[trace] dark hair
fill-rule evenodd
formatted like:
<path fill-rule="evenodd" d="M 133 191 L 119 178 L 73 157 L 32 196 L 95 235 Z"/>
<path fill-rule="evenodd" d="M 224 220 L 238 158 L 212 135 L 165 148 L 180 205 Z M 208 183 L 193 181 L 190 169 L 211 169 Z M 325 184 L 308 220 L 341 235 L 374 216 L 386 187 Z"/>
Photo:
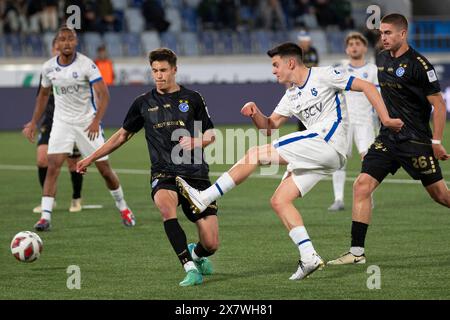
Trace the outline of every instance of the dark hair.
<path fill-rule="evenodd" d="M 277 55 L 278 55 L 283 58 L 284 57 L 295 57 L 299 63 L 303 63 L 303 50 L 296 44 L 291 42 L 287 42 L 279 45 L 267 51 L 267 55 L 272 58 L 273 57 Z"/>
<path fill-rule="evenodd" d="M 175 67 L 177 63 L 177 57 L 175 53 L 171 50 L 167 48 L 159 48 L 154 50 L 149 53 L 149 59 L 150 65 L 155 61 L 167 61 L 171 66 Z"/>
<path fill-rule="evenodd" d="M 367 39 L 362 33 L 358 32 L 351 32 L 346 36 L 345 41 L 345 45 L 348 46 L 350 40 L 356 39 L 354 40 L 360 40 L 367 48 L 368 44 L 368 40 Z"/>
<path fill-rule="evenodd" d="M 77 35 L 75 29 L 68 26 L 69 25 L 63 24 L 58 30 L 56 34 L 56 39 L 60 33 L 66 31 L 72 32 L 75 36 Z"/>
<path fill-rule="evenodd" d="M 408 30 L 408 22 L 405 16 L 402 15 L 397 13 L 393 13 L 387 15 L 382 18 L 381 23 L 391 24 L 403 29 Z"/>

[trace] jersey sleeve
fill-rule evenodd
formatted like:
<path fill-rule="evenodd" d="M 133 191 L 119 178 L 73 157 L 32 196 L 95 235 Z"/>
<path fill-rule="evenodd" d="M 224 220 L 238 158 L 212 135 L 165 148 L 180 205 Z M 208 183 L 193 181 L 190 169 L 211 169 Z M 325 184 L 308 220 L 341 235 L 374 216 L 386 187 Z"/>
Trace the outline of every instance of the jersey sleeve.
<path fill-rule="evenodd" d="M 273 112 L 286 117 L 290 117 L 293 115 L 292 110 L 292 105 L 290 101 L 287 93 L 285 93 L 285 94 L 280 101 Z"/>
<path fill-rule="evenodd" d="M 49 79 L 48 74 L 48 68 L 45 63 L 42 69 L 41 74 L 40 85 L 45 88 L 48 88 L 52 86 L 51 80 Z"/>
<path fill-rule="evenodd" d="M 352 83 L 355 77 L 346 72 L 343 69 L 330 67 L 324 69 L 322 76 L 320 80 L 326 84 L 331 87 L 339 90 L 343 90 L 347 91 L 351 89 Z"/>
<path fill-rule="evenodd" d="M 415 74 L 419 84 L 423 87 L 423 93 L 427 96 L 432 95 L 441 91 L 440 85 L 434 67 L 427 61 L 423 58 L 423 63 L 416 63 L 415 66 L 416 67 Z"/>
<path fill-rule="evenodd" d="M 88 59 L 86 62 L 86 65 L 87 77 L 91 85 L 96 82 L 102 80 L 102 77 L 100 72 L 98 68 L 94 62 L 92 60 Z"/>
<path fill-rule="evenodd" d="M 137 98 L 133 103 L 129 109 L 122 126 L 126 131 L 135 133 L 142 129 L 144 125 L 144 119 L 140 111 L 140 105 L 141 107 L 140 98 Z"/>
<path fill-rule="evenodd" d="M 195 120 L 201 121 L 202 123 L 202 131 L 203 133 L 210 129 L 213 129 L 214 127 L 213 123 L 210 117 L 206 103 L 202 95 L 198 92 L 196 92 L 196 96 L 195 115 Z"/>

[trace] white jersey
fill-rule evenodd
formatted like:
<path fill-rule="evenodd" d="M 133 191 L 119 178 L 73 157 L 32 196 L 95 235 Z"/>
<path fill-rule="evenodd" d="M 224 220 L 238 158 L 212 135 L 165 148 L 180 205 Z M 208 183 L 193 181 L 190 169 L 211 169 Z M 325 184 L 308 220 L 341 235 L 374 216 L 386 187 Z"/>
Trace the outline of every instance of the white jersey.
<path fill-rule="evenodd" d="M 54 120 L 77 125 L 85 125 L 91 122 L 95 115 L 96 109 L 92 87 L 92 84 L 102 79 L 101 75 L 97 67 L 93 61 L 84 55 L 77 52 L 74 57 L 74 59 L 69 65 L 60 65 L 58 56 L 52 58 L 43 64 L 41 85 L 47 88 L 53 85 L 53 91 L 55 102 Z"/>
<path fill-rule="evenodd" d="M 351 91 L 347 91 L 345 94 L 349 117 L 350 124 L 358 124 L 363 125 L 372 124 L 373 120 L 373 116 L 375 111 L 363 92 Z M 377 68 L 375 64 L 367 62 L 365 65 L 358 67 L 351 66 L 349 60 L 341 65 L 341 69 L 348 74 L 360 79 L 370 82 L 378 87 Z"/>
<path fill-rule="evenodd" d="M 319 135 L 340 154 L 346 156 L 348 144 L 348 122 L 347 109 L 343 92 L 350 89 L 354 77 L 348 74 L 331 67 L 311 67 L 309 73 L 308 78 L 303 86 L 294 86 L 286 90 L 285 94 L 274 111 L 279 114 L 286 117 L 294 116 L 301 120 L 311 134 Z"/>

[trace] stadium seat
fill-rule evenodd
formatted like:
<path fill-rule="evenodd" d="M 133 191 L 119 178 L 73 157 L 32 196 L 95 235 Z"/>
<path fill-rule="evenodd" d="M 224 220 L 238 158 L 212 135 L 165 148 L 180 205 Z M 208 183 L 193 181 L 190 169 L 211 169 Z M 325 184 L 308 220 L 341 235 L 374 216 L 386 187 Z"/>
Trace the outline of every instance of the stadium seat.
<path fill-rule="evenodd" d="M 6 34 L 5 36 L 5 40 L 8 54 L 13 57 L 19 57 L 23 55 L 22 48 L 22 40 L 20 35 L 16 34 Z"/>
<path fill-rule="evenodd" d="M 44 44 L 45 55 L 49 57 L 51 55 L 52 43 L 55 36 L 55 34 L 50 32 L 45 32 L 42 38 L 43 46 Z M 82 44 L 82 41 L 79 41 L 79 47 L 81 42 Z M 79 51 L 81 51 L 80 49 Z"/>
<path fill-rule="evenodd" d="M 326 33 L 327 42 L 330 50 L 330 53 L 341 53 L 341 54 L 345 52 L 345 46 L 344 42 L 345 38 L 345 33 L 339 30 L 332 31 L 328 30 Z"/>
<path fill-rule="evenodd" d="M 183 32 L 179 35 L 180 49 L 180 53 L 181 55 L 190 56 L 198 56 L 200 52 L 199 50 L 197 34 L 193 32 Z"/>
<path fill-rule="evenodd" d="M 216 45 L 217 32 L 211 30 L 207 30 L 200 33 L 199 34 L 199 42 L 200 50 L 202 55 L 213 55 L 217 54 Z"/>
<path fill-rule="evenodd" d="M 33 57 L 41 57 L 46 56 L 46 53 L 42 39 L 42 37 L 38 34 L 29 34 L 25 36 L 25 45 L 27 49 L 27 55 Z"/>
<path fill-rule="evenodd" d="M 141 40 L 143 47 L 143 48 L 146 53 L 146 54 L 155 49 L 161 47 L 161 41 L 157 32 L 155 31 L 146 31 L 141 34 Z"/>
<path fill-rule="evenodd" d="M 324 31 L 319 29 L 315 30 L 310 30 L 310 34 L 312 41 L 312 45 L 317 49 L 319 56 L 319 57 L 324 55 L 328 53 L 329 52 L 328 47 L 326 35 Z"/>
<path fill-rule="evenodd" d="M 197 32 L 198 30 L 198 20 L 197 11 L 193 8 L 189 6 L 185 6 L 181 12 L 182 23 L 183 25 L 183 30 L 189 31 L 192 32 Z"/>
<path fill-rule="evenodd" d="M 122 37 L 125 54 L 130 57 L 134 57 L 141 56 L 142 54 L 142 47 L 141 38 L 139 34 L 137 33 L 123 33 Z"/>
<path fill-rule="evenodd" d="M 109 56 L 114 58 L 116 57 L 120 57 L 124 56 L 124 52 L 123 47 L 122 38 L 120 33 L 110 32 L 106 32 L 103 37 L 107 50 Z"/>
<path fill-rule="evenodd" d="M 251 31 L 252 52 L 258 54 L 263 54 L 268 51 L 271 47 L 271 31 L 261 30 Z"/>
<path fill-rule="evenodd" d="M 165 17 L 168 22 L 170 22 L 170 25 L 168 31 L 178 33 L 176 32 L 181 32 L 182 28 L 182 24 L 180 12 L 175 8 L 171 7 L 170 7 L 165 10 Z"/>
<path fill-rule="evenodd" d="M 162 32 L 160 35 L 161 39 L 161 45 L 164 47 L 166 47 L 172 50 L 176 53 L 178 54 L 179 52 L 179 48 L 176 35 L 174 33 L 167 31 L 166 32 Z"/>
<path fill-rule="evenodd" d="M 236 37 L 235 33 L 228 31 L 219 31 L 218 36 L 216 48 L 216 53 L 219 54 L 231 55 L 235 53 L 238 49 Z"/>
<path fill-rule="evenodd" d="M 0 37 L 0 57 L 4 57 L 6 55 L 5 48 L 5 43 L 3 37 Z"/>
<path fill-rule="evenodd" d="M 145 21 L 140 9 L 138 8 L 127 8 L 124 13 L 125 17 L 126 25 L 128 32 L 139 33 L 141 33 L 145 28 Z"/>
<path fill-rule="evenodd" d="M 96 57 L 97 53 L 97 48 L 104 43 L 100 34 L 96 32 L 87 32 L 82 35 L 83 44 L 81 49 L 80 47 L 80 51 L 92 59 Z"/>
<path fill-rule="evenodd" d="M 241 54 L 251 54 L 253 50 L 252 49 L 252 45 L 251 40 L 250 33 L 246 31 L 241 31 L 237 33 L 237 39 L 238 47 L 239 49 L 234 53 Z"/>

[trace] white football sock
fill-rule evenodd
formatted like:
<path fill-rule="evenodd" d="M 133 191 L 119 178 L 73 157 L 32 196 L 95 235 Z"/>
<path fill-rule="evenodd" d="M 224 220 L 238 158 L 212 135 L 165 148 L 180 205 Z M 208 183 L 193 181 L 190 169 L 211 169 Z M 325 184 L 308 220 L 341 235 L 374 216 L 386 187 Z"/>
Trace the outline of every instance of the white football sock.
<path fill-rule="evenodd" d="M 116 207 L 121 211 L 127 209 L 127 205 L 124 199 L 124 194 L 122 189 L 120 185 L 119 188 L 115 190 L 109 190 L 112 196 L 115 201 Z"/>
<path fill-rule="evenodd" d="M 51 220 L 51 215 L 53 207 L 54 200 L 55 198 L 53 197 L 43 196 L 41 200 L 41 207 L 42 211 L 41 212 L 41 217 L 42 219 Z"/>
<path fill-rule="evenodd" d="M 346 171 L 341 169 L 336 171 L 333 174 L 333 187 L 335 199 L 335 201 L 343 201 L 344 197 L 344 189 L 346 177 Z"/>
<path fill-rule="evenodd" d="M 186 272 L 189 272 L 191 270 L 197 270 L 197 269 L 193 261 L 189 261 L 187 262 L 183 265 L 183 266 Z"/>
<path fill-rule="evenodd" d="M 351 247 L 350 249 L 350 253 L 351 253 L 355 256 L 360 256 L 364 254 L 364 247 Z"/>
<path fill-rule="evenodd" d="M 233 188 L 235 187 L 235 183 L 229 174 L 230 173 L 226 172 L 220 176 L 215 183 L 208 188 L 200 192 L 202 199 L 205 204 L 209 204 L 222 196 Z"/>
<path fill-rule="evenodd" d="M 301 259 L 303 262 L 307 262 L 311 260 L 312 260 L 312 255 L 316 252 L 313 246 L 305 227 L 303 226 L 298 226 L 290 230 L 289 235 L 294 243 L 297 245 L 299 250 Z"/>

